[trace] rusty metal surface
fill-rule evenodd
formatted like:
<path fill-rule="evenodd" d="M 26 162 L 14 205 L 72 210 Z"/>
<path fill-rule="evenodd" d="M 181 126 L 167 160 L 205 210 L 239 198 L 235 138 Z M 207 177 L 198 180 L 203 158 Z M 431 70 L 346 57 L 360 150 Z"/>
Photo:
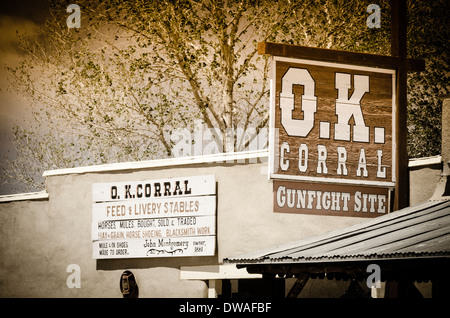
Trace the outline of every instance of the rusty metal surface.
<path fill-rule="evenodd" d="M 224 262 L 242 264 L 269 263 L 297 263 L 343 261 L 378 259 L 395 259 L 445 257 L 450 257 L 450 201 L 433 201 L 424 203 L 366 221 L 356 225 L 282 245 L 224 259 Z"/>

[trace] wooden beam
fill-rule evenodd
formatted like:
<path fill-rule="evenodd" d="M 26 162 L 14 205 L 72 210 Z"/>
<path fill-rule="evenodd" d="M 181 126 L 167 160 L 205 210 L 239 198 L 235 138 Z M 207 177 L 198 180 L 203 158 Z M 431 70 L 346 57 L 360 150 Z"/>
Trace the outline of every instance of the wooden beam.
<path fill-rule="evenodd" d="M 400 60 L 397 68 L 396 85 L 396 120 L 395 124 L 396 136 L 395 140 L 396 154 L 397 158 L 395 163 L 396 179 L 396 185 L 394 195 L 394 211 L 404 208 L 409 206 L 409 179 L 407 145 L 407 70 L 406 64 L 407 58 L 407 43 L 406 38 L 407 32 L 406 1 L 402 0 L 391 0 L 391 54 Z"/>
<path fill-rule="evenodd" d="M 255 279 L 262 278 L 262 274 L 250 274 L 243 268 L 239 269 L 233 264 L 226 264 L 222 265 L 212 265 L 190 266 L 181 266 L 180 271 L 180 280 L 209 280 L 232 279 Z"/>
<path fill-rule="evenodd" d="M 246 267 L 249 273 L 257 273 L 265 275 L 270 275 L 282 277 L 288 273 L 290 276 L 307 274 L 311 277 L 316 276 L 320 278 L 338 278 L 344 279 L 353 278 L 368 278 L 367 266 L 371 264 L 376 264 L 380 266 L 381 270 L 381 280 L 384 281 L 394 280 L 399 278 L 412 279 L 419 281 L 426 281 L 436 279 L 442 276 L 441 273 L 446 271 L 450 266 L 450 255 L 444 255 L 439 257 L 422 257 L 388 258 L 382 259 L 376 258 L 357 261 L 346 261 L 343 259 L 338 259 L 332 262 L 320 262 L 316 263 L 312 262 L 299 263 L 269 264 L 265 263 L 255 264 L 246 264 L 236 265 L 239 267 Z"/>
<path fill-rule="evenodd" d="M 306 273 L 302 273 L 304 274 L 299 274 L 297 279 L 294 284 L 291 288 L 286 297 L 287 298 L 297 298 L 298 296 L 301 292 L 308 281 L 309 279 L 309 275 Z"/>
<path fill-rule="evenodd" d="M 211 278 L 208 282 L 208 298 L 217 298 L 218 296 L 216 288 L 216 280 L 212 279 Z"/>
<path fill-rule="evenodd" d="M 261 55 L 268 55 L 304 59 L 321 61 L 348 64 L 392 69 L 397 69 L 401 62 L 399 58 L 395 56 L 391 56 L 335 50 L 334 50 L 286 44 L 267 42 L 258 42 L 258 53 Z M 425 64 L 423 60 L 415 59 L 408 59 L 406 62 L 407 71 L 423 71 L 425 68 Z"/>

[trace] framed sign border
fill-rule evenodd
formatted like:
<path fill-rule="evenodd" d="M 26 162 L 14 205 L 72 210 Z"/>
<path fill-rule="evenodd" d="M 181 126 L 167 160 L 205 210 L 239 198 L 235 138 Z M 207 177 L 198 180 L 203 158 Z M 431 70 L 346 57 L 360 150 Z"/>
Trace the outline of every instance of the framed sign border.
<path fill-rule="evenodd" d="M 91 235 L 92 257 L 97 260 L 104 259 L 141 259 L 185 257 L 213 256 L 217 254 L 217 183 L 215 174 L 197 175 L 170 177 L 154 179 L 104 182 L 92 184 L 91 225 Z M 97 227 L 100 222 L 114 223 L 119 222 L 126 222 L 132 220 L 165 220 L 169 222 L 175 219 L 186 217 L 202 217 L 212 223 L 213 234 L 204 234 L 196 231 L 191 235 L 179 235 L 147 237 L 126 237 L 125 231 L 129 230 L 127 226 L 118 228 L 113 231 L 101 230 Z M 194 212 L 173 212 L 153 213 L 142 213 L 136 214 L 136 204 L 145 204 L 149 210 L 148 204 L 192 200 L 198 198 L 207 208 Z M 143 195 L 144 191 L 143 184 L 149 184 L 151 188 L 157 183 L 161 184 L 170 183 L 190 179 L 192 188 L 189 194 L 173 194 L 155 196 L 153 190 L 150 196 Z M 149 245 L 160 241 L 164 244 L 174 242 L 188 242 L 187 247 L 176 249 L 172 245 L 169 250 Z M 119 207 L 121 212 L 120 216 L 106 216 L 102 213 L 108 206 Z M 100 231 L 104 233 L 123 232 L 125 237 L 101 238 L 97 235 Z M 120 192 L 121 198 L 111 198 L 113 185 Z M 194 245 L 195 241 L 202 241 L 201 250 L 196 250 Z M 169 225 L 160 227 L 161 230 L 174 228 L 172 221 Z M 146 227 L 133 227 L 130 231 L 137 231 L 146 230 Z M 137 196 L 137 185 L 141 185 L 141 197 Z M 116 243 L 125 243 L 124 247 L 117 247 Z M 149 246 L 142 247 L 142 243 L 148 241 Z M 123 193 L 127 191 L 128 184 L 128 197 Z M 166 191 L 161 187 L 160 192 Z M 117 250 L 124 251 L 117 254 Z"/>

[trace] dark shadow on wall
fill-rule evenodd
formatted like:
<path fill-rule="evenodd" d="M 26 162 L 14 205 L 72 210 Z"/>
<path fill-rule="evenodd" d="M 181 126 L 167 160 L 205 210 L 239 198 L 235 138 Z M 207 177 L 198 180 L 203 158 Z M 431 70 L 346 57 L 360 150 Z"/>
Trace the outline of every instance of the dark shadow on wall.
<path fill-rule="evenodd" d="M 191 266 L 214 265 L 218 265 L 218 260 L 217 256 L 200 256 L 195 257 L 180 257 L 158 258 L 141 258 L 119 259 L 97 259 L 96 264 L 96 270 L 109 270 L 132 269 L 130 268 L 139 269 L 147 268 L 164 267 L 169 267 L 178 269 L 182 266 Z"/>

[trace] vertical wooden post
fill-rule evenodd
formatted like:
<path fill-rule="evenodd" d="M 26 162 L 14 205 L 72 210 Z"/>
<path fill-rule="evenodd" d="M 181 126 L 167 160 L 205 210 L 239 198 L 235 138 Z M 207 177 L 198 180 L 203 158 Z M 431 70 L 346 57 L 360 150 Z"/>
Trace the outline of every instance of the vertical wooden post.
<path fill-rule="evenodd" d="M 208 283 L 208 298 L 216 298 L 218 297 L 216 287 L 216 280 L 214 279 L 210 279 Z"/>
<path fill-rule="evenodd" d="M 222 297 L 226 298 L 227 299 L 232 298 L 232 296 L 231 283 L 229 279 L 223 279 L 222 282 Z"/>
<path fill-rule="evenodd" d="M 443 173 L 442 171 L 443 176 L 450 176 L 450 119 L 450 93 L 440 97 L 443 101 L 442 106 L 442 135 L 441 133 L 442 141 L 441 151 L 442 159 L 444 164 L 443 169 Z M 447 180 L 447 185 L 449 182 Z"/>
<path fill-rule="evenodd" d="M 405 0 L 391 0 L 391 55 L 399 57 L 399 64 L 397 69 L 396 84 L 396 102 L 397 102 L 395 127 L 396 131 L 395 145 L 396 149 L 396 160 L 395 164 L 396 172 L 396 184 L 394 196 L 394 211 L 409 206 L 409 179 L 407 145 L 407 71 L 406 67 L 407 49 L 406 35 L 407 31 L 407 9 Z"/>

